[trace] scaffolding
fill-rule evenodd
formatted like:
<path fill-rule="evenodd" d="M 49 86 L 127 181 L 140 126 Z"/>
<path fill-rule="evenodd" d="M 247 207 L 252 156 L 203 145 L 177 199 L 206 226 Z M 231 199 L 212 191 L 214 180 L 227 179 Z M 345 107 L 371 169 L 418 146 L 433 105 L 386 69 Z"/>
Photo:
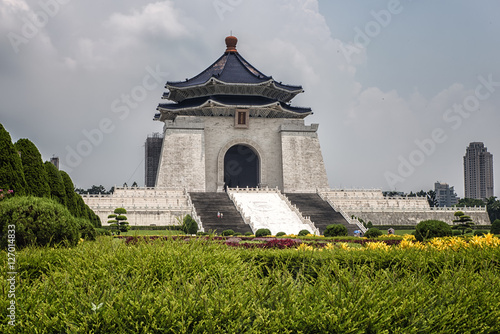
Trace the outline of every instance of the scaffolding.
<path fill-rule="evenodd" d="M 159 162 L 160 160 L 163 137 L 160 133 L 153 133 L 147 137 L 145 144 L 145 187 L 154 187 L 156 183 L 156 180 Z"/>

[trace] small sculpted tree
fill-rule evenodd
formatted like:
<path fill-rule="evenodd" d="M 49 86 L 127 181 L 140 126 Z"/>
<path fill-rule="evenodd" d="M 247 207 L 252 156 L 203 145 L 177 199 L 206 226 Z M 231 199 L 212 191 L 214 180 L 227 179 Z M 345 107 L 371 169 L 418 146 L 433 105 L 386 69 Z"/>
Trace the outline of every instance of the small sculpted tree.
<path fill-rule="evenodd" d="M 453 215 L 457 218 L 456 219 L 452 221 L 456 224 L 451 228 L 461 231 L 462 236 L 466 233 L 472 232 L 472 227 L 475 225 L 470 216 L 466 215 L 462 211 L 458 211 Z"/>
<path fill-rule="evenodd" d="M 126 209 L 122 208 L 117 208 L 114 210 L 114 214 L 117 216 L 115 218 L 117 222 L 118 227 L 121 232 L 126 232 L 130 229 L 129 224 L 127 221 L 127 217 L 123 214 L 126 214 L 127 213 Z"/>

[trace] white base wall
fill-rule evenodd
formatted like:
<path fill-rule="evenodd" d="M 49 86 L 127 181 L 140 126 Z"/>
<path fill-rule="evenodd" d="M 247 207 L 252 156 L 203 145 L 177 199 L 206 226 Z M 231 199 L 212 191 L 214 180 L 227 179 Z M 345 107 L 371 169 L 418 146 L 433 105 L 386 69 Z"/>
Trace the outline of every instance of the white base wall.
<path fill-rule="evenodd" d="M 109 195 L 81 195 L 84 201 L 100 218 L 103 226 L 108 226 L 108 215 L 112 214 L 115 209 L 120 207 L 126 209 L 128 221 L 130 226 L 157 226 L 178 225 L 177 217 L 181 217 L 192 212 L 187 195 L 182 189 L 170 188 L 116 188 L 113 194 Z"/>

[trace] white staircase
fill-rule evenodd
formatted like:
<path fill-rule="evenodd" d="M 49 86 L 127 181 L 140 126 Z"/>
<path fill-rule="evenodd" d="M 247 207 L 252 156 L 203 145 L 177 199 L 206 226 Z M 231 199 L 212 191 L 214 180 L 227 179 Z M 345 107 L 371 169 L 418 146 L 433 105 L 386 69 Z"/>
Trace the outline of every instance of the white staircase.
<path fill-rule="evenodd" d="M 251 227 L 254 234 L 258 229 L 265 228 L 270 230 L 273 236 L 279 232 L 284 232 L 287 234 L 297 234 L 302 230 L 307 230 L 312 234 L 318 234 L 319 232 L 309 219 L 303 217 L 297 209 L 293 207 L 279 191 L 272 189 L 265 189 L 251 188 L 243 189 L 233 188 L 228 190 L 228 193 L 247 224 Z"/>

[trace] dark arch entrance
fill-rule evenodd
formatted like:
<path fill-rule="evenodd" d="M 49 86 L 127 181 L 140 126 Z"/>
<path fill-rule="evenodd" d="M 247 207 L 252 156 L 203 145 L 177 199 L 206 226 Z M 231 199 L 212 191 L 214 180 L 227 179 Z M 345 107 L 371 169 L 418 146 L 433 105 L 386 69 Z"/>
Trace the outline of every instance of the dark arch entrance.
<path fill-rule="evenodd" d="M 243 145 L 233 145 L 226 153 L 224 157 L 224 181 L 225 187 L 229 187 L 233 188 L 238 187 L 242 188 L 246 187 L 255 188 L 259 185 L 259 167 L 260 165 L 258 156 L 250 147 Z"/>

